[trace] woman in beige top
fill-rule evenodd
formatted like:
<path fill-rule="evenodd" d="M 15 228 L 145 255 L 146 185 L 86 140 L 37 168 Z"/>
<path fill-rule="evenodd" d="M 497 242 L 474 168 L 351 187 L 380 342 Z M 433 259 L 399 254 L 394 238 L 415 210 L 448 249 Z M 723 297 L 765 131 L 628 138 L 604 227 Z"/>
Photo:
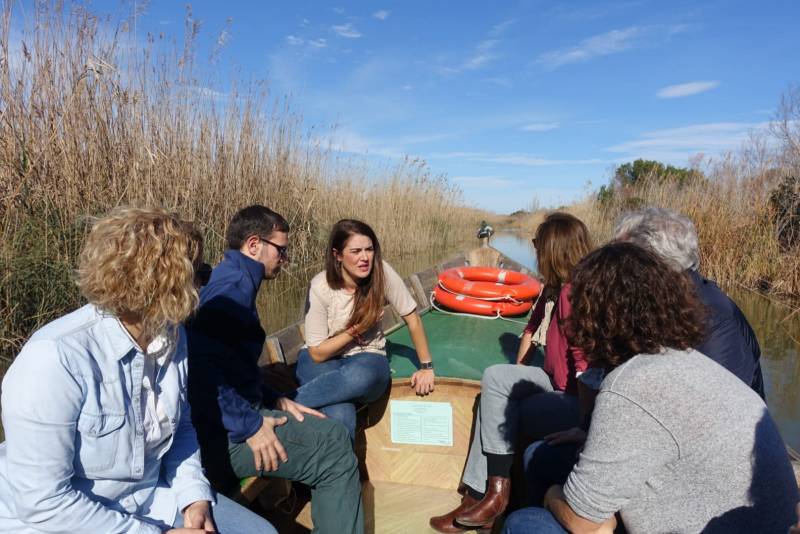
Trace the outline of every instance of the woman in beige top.
<path fill-rule="evenodd" d="M 325 270 L 311 279 L 306 306 L 305 335 L 307 346 L 298 355 L 297 377 L 300 384 L 294 400 L 309 407 L 318 408 L 332 418 L 343 422 L 353 438 L 355 431 L 355 402 L 372 402 L 383 394 L 390 381 L 390 371 L 385 349 L 385 338 L 381 327 L 384 305 L 387 300 L 403 318 L 407 325 L 420 362 L 420 369 L 412 375 L 411 385 L 419 395 L 428 395 L 434 388 L 434 372 L 425 332 L 413 298 L 396 271 L 381 259 L 380 245 L 372 228 L 362 221 L 346 219 L 336 223 L 331 231 L 325 259 Z"/>

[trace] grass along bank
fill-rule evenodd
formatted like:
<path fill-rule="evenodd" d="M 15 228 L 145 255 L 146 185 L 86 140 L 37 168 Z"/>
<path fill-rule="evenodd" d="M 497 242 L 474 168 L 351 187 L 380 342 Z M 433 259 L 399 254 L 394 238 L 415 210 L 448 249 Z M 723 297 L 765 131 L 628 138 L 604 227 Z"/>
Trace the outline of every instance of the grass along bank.
<path fill-rule="evenodd" d="M 27 12 L 29 25 L 20 32 L 12 22 L 12 2 L 6 2 L 0 23 L 0 355 L 8 361 L 37 327 L 82 304 L 71 276 L 90 218 L 119 205 L 166 206 L 197 222 L 206 236 L 206 258 L 214 263 L 222 255 L 225 224 L 238 208 L 255 203 L 265 204 L 287 216 L 292 228 L 292 260 L 297 269 L 319 260 L 330 225 L 341 217 L 358 217 L 372 224 L 386 249 L 402 255 L 446 246 L 469 239 L 483 214 L 464 207 L 460 191 L 443 177 L 432 175 L 423 161 L 408 159 L 394 166 L 379 167 L 362 159 L 349 158 L 333 149 L 334 137 L 305 127 L 301 117 L 257 82 L 233 84 L 224 92 L 215 89 L 215 75 L 198 68 L 196 46 L 199 24 L 188 15 L 181 47 L 170 44 L 164 37 L 149 35 L 140 45 L 126 20 L 113 27 L 84 8 L 72 5 L 67 12 L 48 3 L 37 3 L 35 13 Z M 223 68 L 212 57 L 211 71 Z"/>

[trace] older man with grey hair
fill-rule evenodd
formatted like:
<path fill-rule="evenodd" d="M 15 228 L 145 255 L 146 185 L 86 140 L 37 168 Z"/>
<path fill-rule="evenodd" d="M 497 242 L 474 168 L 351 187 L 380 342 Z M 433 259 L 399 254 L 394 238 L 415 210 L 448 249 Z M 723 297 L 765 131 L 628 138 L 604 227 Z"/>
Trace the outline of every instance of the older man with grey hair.
<path fill-rule="evenodd" d="M 641 211 L 623 214 L 618 221 L 614 231 L 617 239 L 630 241 L 653 250 L 677 271 L 684 271 L 694 284 L 700 299 L 708 308 L 708 330 L 706 340 L 696 349 L 719 363 L 746 383 L 763 398 L 765 397 L 763 379 L 760 364 L 760 348 L 754 332 L 741 310 L 716 284 L 699 274 L 699 243 L 694 225 L 689 218 L 672 210 L 660 208 L 649 208 Z"/>

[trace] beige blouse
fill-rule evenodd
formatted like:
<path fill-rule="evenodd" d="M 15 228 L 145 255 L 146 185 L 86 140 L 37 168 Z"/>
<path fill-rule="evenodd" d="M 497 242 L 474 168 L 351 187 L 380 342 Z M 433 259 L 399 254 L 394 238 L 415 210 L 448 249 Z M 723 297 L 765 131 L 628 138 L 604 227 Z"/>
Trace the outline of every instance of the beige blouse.
<path fill-rule="evenodd" d="M 306 303 L 305 326 L 305 338 L 307 346 L 316 347 L 330 337 L 339 333 L 345 329 L 352 314 L 353 304 L 353 295 L 348 293 L 344 289 L 334 290 L 327 284 L 325 271 L 319 273 L 311 280 Z M 398 274 L 385 260 L 383 266 L 385 281 L 385 296 L 394 309 L 402 316 L 412 313 L 416 308 L 416 302 Z M 340 354 L 345 357 L 364 352 L 372 352 L 385 355 L 385 339 L 380 322 L 361 335 L 365 345 L 359 345 L 354 341 L 346 346 Z"/>

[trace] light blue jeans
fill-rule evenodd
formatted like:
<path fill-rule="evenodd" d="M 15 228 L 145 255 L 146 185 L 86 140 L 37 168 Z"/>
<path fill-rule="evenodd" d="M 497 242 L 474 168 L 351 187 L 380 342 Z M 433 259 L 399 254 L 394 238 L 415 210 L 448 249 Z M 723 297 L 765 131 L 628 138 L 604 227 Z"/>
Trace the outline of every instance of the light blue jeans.
<path fill-rule="evenodd" d="M 296 402 L 312 408 L 319 409 L 330 418 L 341 422 L 345 425 L 352 440 L 355 436 L 356 418 L 355 403 L 368 403 L 378 399 L 385 391 L 390 381 L 391 373 L 387 357 L 380 354 L 366 352 L 347 357 L 339 357 L 320 363 L 314 362 L 306 348 L 299 351 L 296 374 L 300 385 L 293 398 Z"/>
<path fill-rule="evenodd" d="M 278 534 L 277 530 L 267 521 L 253 512 L 222 495 L 218 493 L 216 505 L 212 507 L 212 515 L 216 525 L 219 534 Z M 178 513 L 174 526 L 174 528 L 181 528 L 184 526 L 182 513 Z"/>

